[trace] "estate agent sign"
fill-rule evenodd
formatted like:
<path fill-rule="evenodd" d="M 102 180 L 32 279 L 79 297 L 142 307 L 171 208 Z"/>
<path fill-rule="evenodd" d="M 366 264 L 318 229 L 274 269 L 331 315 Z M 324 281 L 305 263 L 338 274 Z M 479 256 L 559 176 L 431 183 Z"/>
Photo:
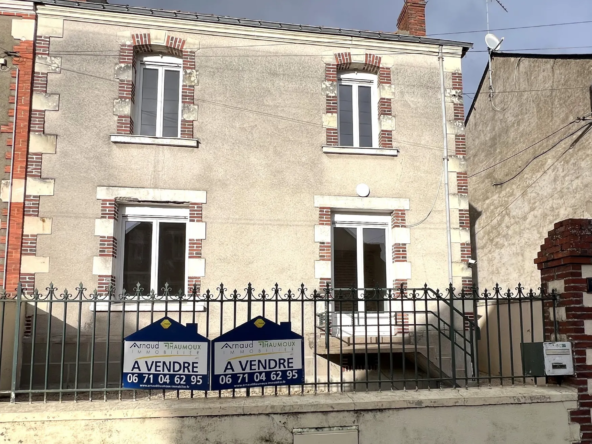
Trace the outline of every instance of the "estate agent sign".
<path fill-rule="evenodd" d="M 209 390 L 209 340 L 197 333 L 197 324 L 188 324 L 184 326 L 175 320 L 165 317 L 138 331 L 126 337 L 124 343 L 123 388 L 136 389 Z"/>
<path fill-rule="evenodd" d="M 291 331 L 291 325 L 288 321 L 278 324 L 259 316 L 226 333 L 212 341 L 212 373 L 211 390 L 218 390 L 251 387 L 286 385 L 298 385 L 304 383 L 304 368 L 303 337 Z"/>

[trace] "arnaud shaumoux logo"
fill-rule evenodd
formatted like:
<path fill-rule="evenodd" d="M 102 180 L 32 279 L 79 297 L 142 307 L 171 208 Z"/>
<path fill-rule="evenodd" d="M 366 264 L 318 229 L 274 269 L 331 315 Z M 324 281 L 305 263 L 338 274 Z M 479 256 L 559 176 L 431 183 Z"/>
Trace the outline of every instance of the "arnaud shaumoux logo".
<path fill-rule="evenodd" d="M 234 350 L 239 349 L 253 349 L 254 345 L 255 344 L 251 341 L 252 342 L 243 342 L 231 344 L 229 343 L 225 343 L 221 348 L 222 350 L 226 349 L 230 349 Z"/>

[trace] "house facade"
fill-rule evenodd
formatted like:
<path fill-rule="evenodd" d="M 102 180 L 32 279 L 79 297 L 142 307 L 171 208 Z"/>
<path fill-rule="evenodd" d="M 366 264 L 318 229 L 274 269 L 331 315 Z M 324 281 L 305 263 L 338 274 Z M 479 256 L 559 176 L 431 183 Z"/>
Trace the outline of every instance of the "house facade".
<path fill-rule="evenodd" d="M 470 285 L 467 187 L 463 125 L 461 59 L 470 44 L 425 38 L 424 3 L 409 0 L 401 14 L 398 33 L 374 33 L 261 22 L 85 2 L 37 2 L 35 67 L 26 179 L 12 179 L 12 187 L 24 187 L 24 230 L 19 270 L 7 272 L 7 284 L 20 281 L 28 291 L 59 282 L 61 287 L 75 288 L 80 281 L 100 292 L 133 292 L 138 283 L 146 291 L 160 291 L 167 283 L 174 293 L 193 287 L 214 289 L 223 281 L 231 289 L 251 282 L 260 289 L 278 281 L 287 286 L 380 287 L 447 285 L 449 261 L 455 287 Z M 448 145 L 450 221 L 447 228 L 442 156 L 445 139 Z"/>
<path fill-rule="evenodd" d="M 537 264 L 547 259 L 538 255 L 542 241 L 557 222 L 572 218 L 591 218 L 592 204 L 588 191 L 592 180 L 588 173 L 592 161 L 586 153 L 592 143 L 590 132 L 591 97 L 590 93 L 592 61 L 590 55 L 557 55 L 492 53 L 490 84 L 490 67 L 485 70 L 482 81 L 466 121 L 468 151 L 467 160 L 470 190 L 471 224 L 477 271 L 474 281 L 481 287 L 490 287 L 494 281 L 505 287 L 517 282 L 534 287 L 540 281 Z"/>

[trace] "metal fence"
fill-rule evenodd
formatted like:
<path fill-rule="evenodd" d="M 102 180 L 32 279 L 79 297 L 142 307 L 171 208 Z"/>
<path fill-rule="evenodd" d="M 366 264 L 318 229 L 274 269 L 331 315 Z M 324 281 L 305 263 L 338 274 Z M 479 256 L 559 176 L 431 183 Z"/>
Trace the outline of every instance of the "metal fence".
<path fill-rule="evenodd" d="M 423 389 L 538 382 L 524 373 L 519 344 L 540 341 L 557 331 L 553 321 L 558 297 L 556 293 L 527 291 L 521 286 L 504 292 L 498 285 L 492 290 L 457 291 L 451 286 L 442 291 L 425 286 L 421 288 L 361 288 L 337 289 L 329 287 L 310 291 L 303 285 L 293 291 L 274 286 L 267 290 L 256 291 L 250 284 L 242 291 L 230 291 L 222 284 L 213 292 L 200 293 L 197 287 L 187 294 L 171 295 L 167 285 L 159 292 L 145 292 L 139 284 L 131 294 L 88 292 L 81 283 L 75 292 L 60 291 L 52 284 L 43 292 L 26 293 L 19 288 L 15 296 L 0 295 L 0 401 L 102 400 L 161 396 L 166 398 L 289 395 L 328 392 Z M 289 387 L 266 387 L 212 392 L 154 391 L 136 391 L 122 388 L 123 338 L 165 316 L 183 323 L 198 323 L 198 332 L 212 340 L 259 314 L 277 323 L 289 320 L 294 331 L 305 338 L 305 385 Z"/>

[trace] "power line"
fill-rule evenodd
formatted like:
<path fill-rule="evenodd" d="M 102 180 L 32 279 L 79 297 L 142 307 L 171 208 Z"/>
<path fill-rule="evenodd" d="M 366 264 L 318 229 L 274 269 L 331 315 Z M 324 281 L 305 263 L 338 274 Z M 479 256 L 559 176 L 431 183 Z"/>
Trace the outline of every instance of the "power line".
<path fill-rule="evenodd" d="M 203 55 L 196 52 L 196 58 L 256 58 L 296 57 L 323 57 L 319 54 L 291 54 L 283 53 L 265 54 L 245 54 L 237 55 L 233 54 L 221 55 L 217 54 L 213 55 Z M 119 57 L 119 53 L 113 53 L 112 50 L 100 51 L 95 50 L 91 51 L 55 51 L 50 55 L 57 56 L 74 56 L 97 57 Z M 585 46 L 555 47 L 524 48 L 508 49 L 499 52 L 549 51 L 552 50 L 578 49 L 585 49 L 592 48 L 592 44 Z M 373 55 L 385 56 L 386 55 L 416 55 L 418 51 L 391 51 L 389 52 L 372 52 Z M 252 47 L 249 45 L 232 47 L 218 47 L 221 49 L 238 49 Z M 488 53 L 488 50 L 470 50 L 466 55 L 481 53 Z M 276 45 L 252 45 L 257 47 L 272 46 Z M 351 53 L 353 55 L 364 55 L 365 53 L 361 54 Z"/>
<path fill-rule="evenodd" d="M 519 90 L 496 91 L 496 94 L 515 93 L 537 92 L 554 91 L 567 90 L 588 89 L 589 85 L 577 87 L 551 88 L 537 89 Z M 61 70 L 91 77 L 107 81 L 118 83 L 118 81 L 113 79 L 106 78 L 70 69 L 62 67 L 60 67 Z M 463 95 L 477 95 L 477 92 L 472 93 L 468 93 L 464 92 Z M 432 88 L 423 86 L 420 88 L 427 89 L 441 89 L 436 87 Z M 49 64 L 38 62 L 39 63 L 46 66 L 53 66 Z M 483 92 L 483 91 L 478 94 L 488 94 L 488 92 Z M 406 85 L 409 86 L 416 86 L 414 85 Z"/>
<path fill-rule="evenodd" d="M 556 23 L 536 25 L 515 27 L 503 28 L 490 29 L 490 30 L 485 29 L 468 31 L 451 32 L 445 33 L 428 34 L 427 37 L 433 36 L 454 35 L 475 33 L 479 33 L 497 31 L 515 30 L 524 29 L 542 28 L 547 27 L 566 26 L 592 23 L 592 19 L 587 21 L 568 22 L 560 23 Z"/>
<path fill-rule="evenodd" d="M 524 93 L 525 92 L 542 92 L 551 91 L 572 90 L 585 89 L 589 89 L 589 85 L 586 86 L 576 87 L 550 88 L 536 89 L 517 90 L 495 91 L 495 94 Z M 479 91 L 481 92 L 467 93 L 463 93 L 463 95 L 480 95 L 489 94 L 489 91 Z"/>
<path fill-rule="evenodd" d="M 548 149 L 532 158 L 523 168 L 510 178 L 502 182 L 492 184 L 495 186 L 500 186 L 505 184 L 511 181 L 517 177 L 523 172 L 537 159 L 545 155 L 551 151 L 555 148 L 562 142 L 575 134 L 579 132 L 583 129 L 585 129 L 578 139 L 573 143 L 577 143 L 581 138 L 584 135 L 590 130 L 592 124 L 587 124 L 566 136 L 560 140 Z M 568 150 L 575 146 L 572 144 Z"/>
<path fill-rule="evenodd" d="M 577 122 L 577 119 L 574 120 L 566 124 L 557 130 L 534 143 L 527 147 L 508 157 L 503 159 L 500 161 L 473 174 L 468 176 L 468 178 L 472 178 L 501 164 L 532 148 L 553 136 L 569 126 Z"/>
<path fill-rule="evenodd" d="M 237 110 L 255 114 L 265 115 L 265 116 L 281 120 L 304 124 L 319 127 L 323 127 L 323 124 L 302 120 L 296 119 L 285 116 L 280 116 L 276 114 L 269 113 L 246 108 L 238 107 L 224 103 L 212 101 L 206 99 L 196 98 L 196 101 Z M 414 142 L 399 140 L 393 140 L 393 142 L 439 151 L 440 151 L 444 148 L 432 145 L 427 145 Z M 118 80 L 101 77 L 90 74 L 68 69 L 62 67 L 61 69 L 65 71 L 106 81 L 118 84 Z M 51 66 L 50 64 L 40 63 L 47 66 Z"/>
<path fill-rule="evenodd" d="M 564 154 L 574 147 L 574 144 L 578 142 L 576 141 L 566 150 L 546 169 L 539 176 L 535 181 L 529 185 L 515 198 L 505 207 L 500 211 L 499 211 L 495 217 L 484 226 L 479 229 L 475 234 L 478 234 L 490 225 L 496 220 L 508 209 L 521 197 L 533 186 L 554 166 L 562 159 Z M 576 177 L 579 177 L 584 174 L 589 174 L 585 172 Z M 588 130 L 591 129 L 589 125 Z"/>
<path fill-rule="evenodd" d="M 438 197 L 440 193 L 441 186 L 444 178 L 444 167 L 443 170 L 441 178 L 439 182 L 438 188 L 431 208 L 428 213 L 423 219 L 416 223 L 407 225 L 407 228 L 414 228 L 421 225 L 422 224 L 429 218 L 433 211 L 435 207 Z"/>

